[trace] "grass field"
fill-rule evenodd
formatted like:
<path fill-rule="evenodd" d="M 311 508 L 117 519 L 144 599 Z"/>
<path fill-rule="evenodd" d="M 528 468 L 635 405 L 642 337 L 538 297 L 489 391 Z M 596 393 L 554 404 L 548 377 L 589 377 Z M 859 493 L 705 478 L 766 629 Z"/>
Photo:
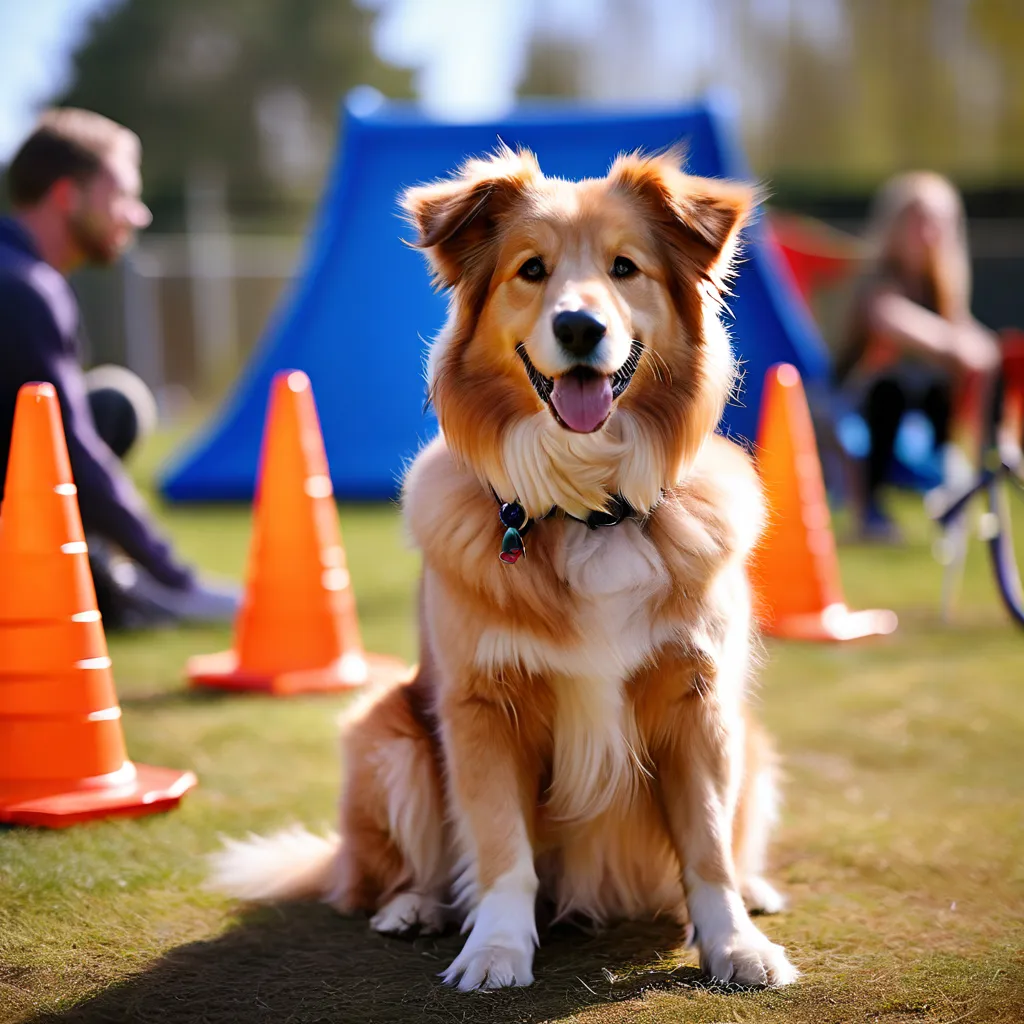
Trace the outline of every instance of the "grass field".
<path fill-rule="evenodd" d="M 330 827 L 338 788 L 333 720 L 345 698 L 273 699 L 192 695 L 181 684 L 186 656 L 227 646 L 227 630 L 170 631 L 110 639 L 129 750 L 135 760 L 196 770 L 201 785 L 167 816 L 89 824 L 62 832 L 0 829 L 0 1021 L 284 1021 L 889 1022 L 1024 1022 L 1024 637 L 1001 612 L 980 546 L 973 549 L 957 622 L 943 627 L 936 613 L 940 574 L 928 551 L 932 534 L 913 500 L 900 505 L 910 542 L 900 550 L 844 548 L 841 556 L 849 602 L 894 607 L 902 616 L 898 634 L 885 640 L 842 647 L 771 643 L 759 701 L 785 757 L 787 804 L 773 856 L 773 875 L 792 900 L 789 912 L 764 924 L 805 973 L 800 983 L 780 993 L 731 992 L 704 987 L 675 930 L 662 924 L 620 926 L 595 936 L 561 927 L 543 935 L 532 989 L 464 996 L 444 988 L 435 977 L 459 949 L 460 938 L 384 939 L 318 905 L 253 910 L 201 891 L 204 856 L 223 834 L 267 830 L 296 821 Z M 404 548 L 397 512 L 391 507 L 342 507 L 342 524 L 368 648 L 415 657 L 412 603 L 417 558 Z M 246 509 L 163 510 L 161 516 L 183 551 L 211 570 L 241 576 L 250 528 Z"/>

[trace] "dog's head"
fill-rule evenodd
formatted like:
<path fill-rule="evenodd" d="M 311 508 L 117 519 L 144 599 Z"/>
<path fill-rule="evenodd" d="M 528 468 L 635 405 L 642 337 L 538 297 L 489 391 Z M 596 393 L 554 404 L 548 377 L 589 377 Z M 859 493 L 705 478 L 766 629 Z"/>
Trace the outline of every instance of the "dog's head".
<path fill-rule="evenodd" d="M 576 515 L 603 506 L 610 494 L 621 493 L 637 510 L 647 510 L 683 473 L 719 420 L 733 382 L 734 366 L 727 337 L 719 319 L 722 290 L 731 266 L 739 230 L 754 200 L 750 189 L 741 185 L 686 176 L 679 168 L 679 155 L 619 157 L 605 178 L 573 182 L 544 177 L 532 153 L 501 149 L 490 159 L 468 161 L 452 179 L 407 190 L 402 200 L 440 287 L 451 289 L 450 317 L 430 356 L 430 392 L 449 448 L 507 500 L 518 498 L 534 516 L 557 504 Z"/>

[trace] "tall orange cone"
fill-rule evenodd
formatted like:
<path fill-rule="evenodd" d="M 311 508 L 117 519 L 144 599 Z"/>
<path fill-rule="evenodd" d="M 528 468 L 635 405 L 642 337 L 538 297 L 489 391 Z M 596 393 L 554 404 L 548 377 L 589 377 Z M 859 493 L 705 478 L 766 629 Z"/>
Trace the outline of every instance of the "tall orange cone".
<path fill-rule="evenodd" d="M 778 364 L 768 371 L 763 392 L 758 439 L 757 463 L 768 507 L 768 526 L 751 562 L 751 578 L 758 600 L 757 610 L 763 631 L 773 636 L 793 639 L 839 641 L 891 633 L 898 623 L 894 613 L 886 610 L 850 611 L 843 598 L 836 549 L 810 412 L 798 371 L 790 364 Z"/>
<path fill-rule="evenodd" d="M 132 763 L 127 757 L 106 642 L 95 593 L 57 397 L 52 384 L 24 384 L 18 395 L 3 506 L 0 512 L 0 822 L 58 827 L 113 814 L 138 815 L 172 808 L 197 781 L 193 773 Z"/>
<path fill-rule="evenodd" d="M 263 441 L 246 594 L 237 620 L 234 650 L 191 658 L 186 671 L 193 685 L 238 690 L 258 690 L 281 696 L 342 688 L 404 676 L 410 670 L 397 659 L 363 652 L 352 587 L 345 559 L 324 446 L 309 378 L 302 371 L 279 372 L 274 379 Z"/>

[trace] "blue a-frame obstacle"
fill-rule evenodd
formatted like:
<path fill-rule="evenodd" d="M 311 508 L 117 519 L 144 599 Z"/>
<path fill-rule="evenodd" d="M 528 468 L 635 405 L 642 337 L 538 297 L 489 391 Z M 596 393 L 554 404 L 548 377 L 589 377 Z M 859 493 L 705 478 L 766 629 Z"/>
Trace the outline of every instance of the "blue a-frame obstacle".
<path fill-rule="evenodd" d="M 749 170 L 736 143 L 729 114 L 720 101 L 710 100 L 684 108 L 645 114 L 588 112 L 576 107 L 535 107 L 493 124 L 443 124 L 427 119 L 410 106 L 384 103 L 369 113 L 346 107 L 340 149 L 308 240 L 305 264 L 252 359 L 220 412 L 171 464 L 162 477 L 163 494 L 174 500 L 244 499 L 253 495 L 264 415 L 272 376 L 283 368 L 303 369 L 313 381 L 336 495 L 345 498 L 383 498 L 395 495 L 403 466 L 437 427 L 430 411 L 424 412 L 425 389 L 423 371 L 427 342 L 443 324 L 446 300 L 431 290 L 421 256 L 400 242 L 407 229 L 398 216 L 397 197 L 404 187 L 442 177 L 470 155 L 490 152 L 499 141 L 535 150 L 544 173 L 571 178 L 603 175 L 617 152 L 639 149 L 656 151 L 683 141 L 688 155 L 687 170 L 703 176 L 749 178 Z M 730 302 L 732 339 L 745 373 L 740 401 L 728 408 L 723 425 L 732 435 L 753 438 L 765 369 L 782 359 L 794 363 L 809 382 L 824 379 L 828 355 L 777 254 L 756 223 L 747 232 L 748 243 Z"/>

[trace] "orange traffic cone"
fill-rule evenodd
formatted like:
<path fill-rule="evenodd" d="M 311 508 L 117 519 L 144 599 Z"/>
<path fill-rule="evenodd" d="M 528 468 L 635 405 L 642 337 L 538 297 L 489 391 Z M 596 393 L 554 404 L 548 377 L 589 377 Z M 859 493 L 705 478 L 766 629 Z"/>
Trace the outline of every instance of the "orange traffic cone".
<path fill-rule="evenodd" d="M 811 417 L 798 371 L 790 364 L 779 364 L 767 371 L 759 425 L 757 461 L 768 507 L 768 526 L 753 557 L 750 576 L 759 601 L 757 610 L 763 630 L 771 636 L 808 640 L 848 640 L 891 633 L 898 623 L 894 613 L 886 610 L 851 611 L 844 602 L 837 555 Z"/>
<path fill-rule="evenodd" d="M 364 653 L 361 645 L 353 592 L 345 559 L 323 442 L 309 378 L 303 372 L 280 372 L 274 379 L 263 441 L 246 595 L 237 620 L 234 650 L 191 658 L 186 671 L 193 685 L 238 690 L 258 690 L 281 696 L 341 688 L 402 677 L 410 671 L 399 659 Z"/>
<path fill-rule="evenodd" d="M 113 814 L 138 815 L 172 808 L 197 781 L 193 773 L 132 763 L 127 758 L 104 632 L 96 598 L 56 392 L 51 384 L 25 384 L 18 395 L 0 527 L 0 822 L 58 827 Z"/>

